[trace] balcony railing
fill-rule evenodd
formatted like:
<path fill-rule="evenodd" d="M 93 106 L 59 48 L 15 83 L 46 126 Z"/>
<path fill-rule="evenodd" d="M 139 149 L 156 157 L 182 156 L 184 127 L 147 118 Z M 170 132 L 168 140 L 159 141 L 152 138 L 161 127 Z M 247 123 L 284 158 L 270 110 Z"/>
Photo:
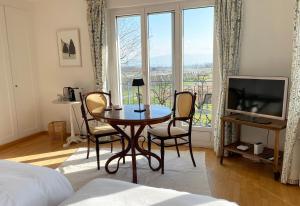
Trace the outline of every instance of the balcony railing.
<path fill-rule="evenodd" d="M 185 80 L 183 83 L 183 88 L 185 91 L 189 91 L 193 93 L 197 93 L 197 98 L 195 108 L 195 112 L 196 111 L 194 116 L 193 123 L 195 126 L 206 127 L 211 127 L 212 109 L 211 96 L 212 98 L 212 90 L 213 82 L 210 80 Z M 171 81 L 154 81 L 152 80 L 150 84 L 150 90 L 151 104 L 158 104 L 166 106 L 171 108 L 173 103 L 173 98 L 174 92 Z M 131 86 L 131 82 L 127 82 L 122 84 L 123 99 L 123 104 L 134 104 L 138 103 L 136 94 L 137 92 L 137 88 Z"/>

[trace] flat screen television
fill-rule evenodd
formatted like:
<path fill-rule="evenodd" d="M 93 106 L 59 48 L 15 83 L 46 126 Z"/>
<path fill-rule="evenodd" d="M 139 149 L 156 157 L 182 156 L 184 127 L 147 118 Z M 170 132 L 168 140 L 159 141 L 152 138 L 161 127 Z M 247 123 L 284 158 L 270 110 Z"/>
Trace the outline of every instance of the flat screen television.
<path fill-rule="evenodd" d="M 227 89 L 228 87 L 227 93 L 226 110 L 230 112 L 243 114 L 248 115 L 254 117 L 262 117 L 283 120 L 286 118 L 287 93 L 288 83 L 288 78 L 284 77 L 263 77 L 241 76 L 229 76 L 228 79 Z"/>

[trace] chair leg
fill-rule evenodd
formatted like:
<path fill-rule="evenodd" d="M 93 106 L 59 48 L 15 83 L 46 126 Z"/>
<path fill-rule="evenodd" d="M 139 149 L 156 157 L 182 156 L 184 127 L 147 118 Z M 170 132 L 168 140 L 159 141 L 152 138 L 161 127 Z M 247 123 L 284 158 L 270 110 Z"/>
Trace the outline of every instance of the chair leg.
<path fill-rule="evenodd" d="M 194 167 L 196 167 L 196 164 L 194 158 L 192 149 L 191 136 L 189 136 L 189 148 L 191 157 L 193 164 Z"/>
<path fill-rule="evenodd" d="M 113 151 L 113 143 L 111 143 L 111 154 Z M 112 136 L 110 137 L 111 139 L 112 141 Z"/>
<path fill-rule="evenodd" d="M 164 174 L 164 157 L 165 153 L 164 148 L 164 140 L 161 140 L 161 169 L 162 167 L 161 173 Z"/>
<path fill-rule="evenodd" d="M 90 138 L 91 137 L 87 136 L 87 159 L 89 159 L 90 147 Z"/>
<path fill-rule="evenodd" d="M 148 140 L 147 144 L 148 142 L 148 152 L 151 152 L 151 135 L 149 132 L 147 136 L 147 142 Z M 149 165 L 151 165 L 151 155 L 149 155 L 149 159 L 148 162 L 149 160 Z"/>
<path fill-rule="evenodd" d="M 177 152 L 178 157 L 180 157 L 180 154 L 177 141 L 177 138 L 174 138 L 175 142 L 175 144 Z"/>
<path fill-rule="evenodd" d="M 125 144 L 124 139 L 125 138 L 121 137 L 122 151 L 126 150 L 125 149 Z M 123 158 L 123 164 L 125 164 L 125 155 Z"/>
<path fill-rule="evenodd" d="M 99 141 L 97 137 L 96 139 L 96 149 L 97 163 L 97 167 L 99 171 L 100 169 L 100 161 L 99 154 L 100 156 L 99 152 L 100 148 L 99 145 Z"/>

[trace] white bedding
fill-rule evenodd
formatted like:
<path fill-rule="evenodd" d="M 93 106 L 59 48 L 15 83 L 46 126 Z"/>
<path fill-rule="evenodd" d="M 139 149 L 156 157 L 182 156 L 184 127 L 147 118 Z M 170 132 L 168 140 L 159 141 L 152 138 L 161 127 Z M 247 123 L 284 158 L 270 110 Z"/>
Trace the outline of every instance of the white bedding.
<path fill-rule="evenodd" d="M 56 171 L 48 168 L 42 167 L 34 166 L 27 164 L 11 162 L 11 161 L 0 160 L 0 205 L 3 206 L 56 206 L 69 197 L 75 192 L 67 179 L 62 175 Z"/>
<path fill-rule="evenodd" d="M 70 198 L 63 202 L 60 206 L 111 206 L 109 205 L 118 206 L 187 206 L 236 206 L 236 204 L 225 200 L 216 199 L 212 197 L 190 194 L 191 193 L 180 192 L 173 190 L 149 187 L 115 180 L 107 179 L 95 179 L 83 187 L 78 191 Z"/>

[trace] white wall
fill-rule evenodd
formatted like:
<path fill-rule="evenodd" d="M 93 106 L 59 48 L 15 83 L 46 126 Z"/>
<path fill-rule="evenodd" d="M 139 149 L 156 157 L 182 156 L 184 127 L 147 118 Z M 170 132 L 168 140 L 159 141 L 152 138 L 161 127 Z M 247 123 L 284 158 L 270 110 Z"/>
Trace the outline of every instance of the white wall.
<path fill-rule="evenodd" d="M 44 128 L 45 130 L 49 121 L 56 120 L 67 119 L 67 109 L 59 105 L 54 105 L 50 102 L 55 98 L 57 93 L 61 93 L 64 86 L 75 86 L 86 87 L 91 90 L 94 84 L 92 65 L 90 56 L 89 43 L 86 18 L 86 0 L 45 0 L 34 3 L 35 32 L 37 55 L 37 59 L 39 71 L 41 112 Z M 247 75 L 270 76 L 289 76 L 290 74 L 292 47 L 293 13 L 294 0 L 244 0 L 244 17 L 242 37 L 241 60 L 241 75 Z M 81 33 L 82 53 L 83 67 L 66 68 L 59 67 L 56 37 L 56 30 L 63 28 L 73 28 L 71 27 L 79 28 Z M 108 0 L 108 7 L 112 8 L 134 6 L 153 3 L 170 2 L 174 0 Z M 246 139 L 252 139 L 253 129 L 243 128 L 242 133 Z M 266 137 L 266 131 L 254 130 L 258 137 Z"/>
<path fill-rule="evenodd" d="M 35 34 L 38 72 L 40 87 L 40 95 L 41 113 L 43 126 L 43 130 L 47 130 L 47 126 L 50 121 L 57 120 L 68 120 L 68 107 L 65 105 L 54 105 L 51 101 L 55 99 L 58 94 L 62 94 L 63 87 L 68 86 L 85 88 L 88 90 L 92 90 L 94 86 L 93 68 L 92 65 L 86 15 L 86 1 L 82 0 L 50 0 L 48 1 L 38 1 L 33 4 Z M 82 67 L 60 67 L 59 63 L 56 33 L 58 29 L 62 29 L 65 28 L 79 28 L 80 30 L 82 62 Z"/>
<path fill-rule="evenodd" d="M 290 70 L 292 59 L 292 41 L 294 8 L 294 0 L 246 0 L 244 4 L 244 17 L 242 38 L 241 59 L 241 66 L 240 71 L 241 75 L 246 75 L 279 76 L 290 76 Z"/>
<path fill-rule="evenodd" d="M 292 58 L 292 45 L 294 6 L 294 0 L 244 0 L 244 10 L 241 53 L 240 75 L 266 76 L 279 76 L 290 77 Z M 247 127 L 242 127 L 242 137 L 247 141 L 254 142 L 258 141 L 267 142 L 267 130 L 255 129 Z M 270 132 L 269 145 L 273 145 L 274 138 L 274 134 Z M 283 148 L 284 136 L 285 130 L 281 136 L 281 148 Z"/>
<path fill-rule="evenodd" d="M 0 5 L 10 6 L 13 7 L 23 9 L 30 10 L 31 8 L 31 3 L 30 5 L 27 1 L 21 0 L 0 0 Z"/>

